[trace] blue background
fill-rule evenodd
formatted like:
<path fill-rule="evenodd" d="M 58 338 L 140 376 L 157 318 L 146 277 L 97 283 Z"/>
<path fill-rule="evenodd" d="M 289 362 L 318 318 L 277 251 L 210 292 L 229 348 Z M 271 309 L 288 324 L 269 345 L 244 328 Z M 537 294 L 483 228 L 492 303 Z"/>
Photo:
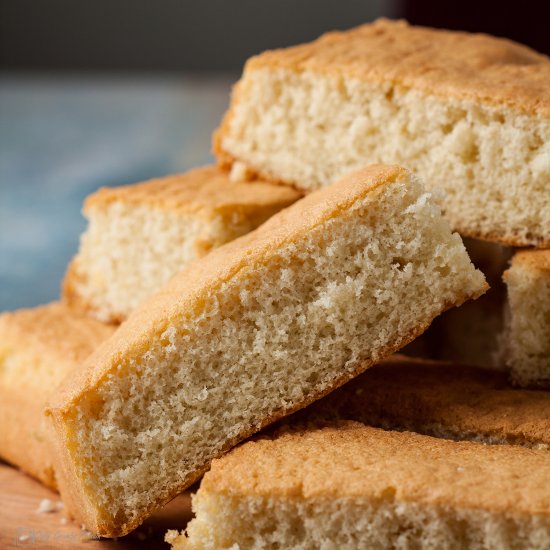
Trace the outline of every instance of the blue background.
<path fill-rule="evenodd" d="M 191 168 L 211 161 L 210 144 L 212 131 L 217 125 L 228 103 L 231 83 L 237 76 L 197 77 L 136 76 L 132 77 L 65 76 L 56 77 L 14 75 L 0 77 L 0 311 L 43 304 L 58 298 L 61 280 L 68 262 L 77 249 L 79 236 L 86 224 L 80 212 L 83 198 L 100 187 L 120 185 Z"/>

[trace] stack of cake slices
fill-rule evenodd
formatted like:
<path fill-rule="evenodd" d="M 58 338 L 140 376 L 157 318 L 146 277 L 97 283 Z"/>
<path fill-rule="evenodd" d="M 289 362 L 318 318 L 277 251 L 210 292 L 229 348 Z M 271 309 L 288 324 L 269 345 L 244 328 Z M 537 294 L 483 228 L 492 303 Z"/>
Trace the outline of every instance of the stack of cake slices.
<path fill-rule="evenodd" d="M 527 48 L 495 37 L 412 27 L 401 21 L 380 20 L 346 32 L 329 33 L 313 43 L 264 53 L 248 61 L 213 143 L 219 164 L 120 188 L 100 189 L 85 201 L 84 213 L 90 223 L 67 270 L 59 303 L 0 315 L 0 456 L 59 492 L 71 516 L 103 538 L 126 535 L 179 493 L 203 478 L 192 502 L 196 516 L 184 532 L 168 531 L 166 538 L 175 549 L 550 548 L 550 272 L 550 180 L 550 59 Z"/>

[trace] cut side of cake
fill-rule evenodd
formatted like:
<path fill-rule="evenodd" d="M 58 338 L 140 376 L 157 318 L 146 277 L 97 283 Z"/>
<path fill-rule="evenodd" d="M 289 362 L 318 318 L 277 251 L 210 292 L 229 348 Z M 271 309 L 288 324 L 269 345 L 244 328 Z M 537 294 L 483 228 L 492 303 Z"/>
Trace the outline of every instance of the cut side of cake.
<path fill-rule="evenodd" d="M 508 294 L 505 330 L 501 339 L 501 356 L 509 367 L 512 380 L 517 384 L 523 386 L 537 386 L 550 389 L 550 250 L 532 250 L 519 252 L 514 255 L 510 268 L 505 272 L 503 277 L 508 289 Z"/>
<path fill-rule="evenodd" d="M 453 233 L 419 180 L 402 167 L 374 165 L 347 176 L 330 187 L 311 194 L 271 218 L 258 229 L 211 252 L 178 275 L 130 315 L 113 336 L 94 353 L 75 377 L 66 381 L 61 395 L 49 410 L 56 432 L 56 446 L 61 466 L 59 479 L 62 496 L 69 510 L 92 532 L 106 536 L 124 535 L 201 476 L 215 458 L 266 425 L 318 399 L 397 350 L 424 331 L 441 311 L 482 294 L 488 288 L 483 275 L 472 266 L 459 236 Z"/>
<path fill-rule="evenodd" d="M 105 322 L 120 322 L 146 298 L 194 260 L 203 256 L 215 248 L 253 230 L 274 214 L 297 200 L 301 195 L 294 190 L 262 182 L 231 182 L 227 174 L 213 165 L 180 174 L 168 176 L 133 185 L 101 189 L 86 199 L 83 212 L 89 222 L 88 230 L 82 235 L 78 254 L 70 264 L 63 286 L 64 301 Z"/>
<path fill-rule="evenodd" d="M 531 448 L 550 449 L 550 392 L 515 388 L 509 383 L 507 373 L 471 366 L 408 358 L 398 354 L 368 370 L 340 388 L 281 422 L 286 423 L 354 420 L 369 425 L 386 429 L 407 430 L 423 434 L 450 439 L 475 441 L 488 444 L 513 444 Z"/>
<path fill-rule="evenodd" d="M 404 21 L 381 20 L 348 31 L 328 33 L 312 43 L 266 52 L 250 59 L 233 94 L 231 105 L 213 141 L 220 165 L 233 169 L 236 175 L 255 174 L 308 191 L 328 185 L 337 177 L 371 162 L 397 163 L 417 172 L 429 186 L 444 191 L 444 211 L 453 229 L 464 235 L 519 246 L 550 247 L 550 58 L 517 43 L 485 35 L 408 26 Z"/>
<path fill-rule="evenodd" d="M 0 314 L 0 457 L 33 476 L 52 489 L 56 489 L 54 461 L 51 450 L 50 433 L 44 413 L 47 402 L 56 395 L 56 391 L 63 378 L 71 372 L 77 370 L 87 357 L 114 332 L 114 328 L 82 315 L 59 303 L 52 303 L 44 306 Z"/>
<path fill-rule="evenodd" d="M 299 427 L 245 443 L 213 463 L 192 503 L 196 517 L 187 526 L 187 536 L 171 530 L 166 537 L 174 550 L 201 550 L 290 548 L 300 550 L 319 548 L 350 550 L 361 548 L 384 550 L 391 548 L 477 550 L 487 549 L 538 550 L 550 547 L 550 463 L 547 451 L 504 445 L 484 445 L 472 442 L 455 442 L 407 432 L 393 432 L 365 426 L 355 422 L 341 422 L 322 427 Z"/>

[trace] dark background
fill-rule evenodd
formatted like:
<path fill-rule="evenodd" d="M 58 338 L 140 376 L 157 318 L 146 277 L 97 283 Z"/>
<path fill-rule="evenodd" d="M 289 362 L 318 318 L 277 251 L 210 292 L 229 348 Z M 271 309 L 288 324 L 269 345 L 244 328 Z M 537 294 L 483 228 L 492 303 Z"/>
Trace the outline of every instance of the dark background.
<path fill-rule="evenodd" d="M 550 2 L 546 0 L 523 0 L 519 2 L 420 0 L 346 0 L 334 1 L 312 0 L 210 0 L 204 1 L 162 0 L 0 0 L 0 69 L 52 71 L 133 71 L 230 72 L 239 71 L 247 57 L 262 50 L 311 40 L 327 30 L 348 28 L 383 15 L 390 17 L 404 17 L 412 23 L 454 29 L 486 32 L 515 39 L 545 53 L 550 53 Z"/>

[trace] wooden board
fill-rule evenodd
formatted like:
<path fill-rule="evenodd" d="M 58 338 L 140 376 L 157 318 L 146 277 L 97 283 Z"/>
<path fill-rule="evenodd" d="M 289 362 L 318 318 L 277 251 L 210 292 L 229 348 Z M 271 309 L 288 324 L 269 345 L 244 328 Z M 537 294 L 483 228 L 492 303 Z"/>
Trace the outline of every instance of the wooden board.
<path fill-rule="evenodd" d="M 46 513 L 37 511 L 43 499 L 49 499 L 54 503 L 60 502 L 60 496 L 46 488 L 36 481 L 7 464 L 0 462 L 0 549 L 29 548 L 36 550 L 66 549 L 109 550 L 119 549 L 130 550 L 159 549 L 166 550 L 170 546 L 162 541 L 168 529 L 182 529 L 191 518 L 190 493 L 184 493 L 175 499 L 163 509 L 150 518 L 140 527 L 128 536 L 113 540 L 96 540 L 65 516 L 62 510 Z"/>

